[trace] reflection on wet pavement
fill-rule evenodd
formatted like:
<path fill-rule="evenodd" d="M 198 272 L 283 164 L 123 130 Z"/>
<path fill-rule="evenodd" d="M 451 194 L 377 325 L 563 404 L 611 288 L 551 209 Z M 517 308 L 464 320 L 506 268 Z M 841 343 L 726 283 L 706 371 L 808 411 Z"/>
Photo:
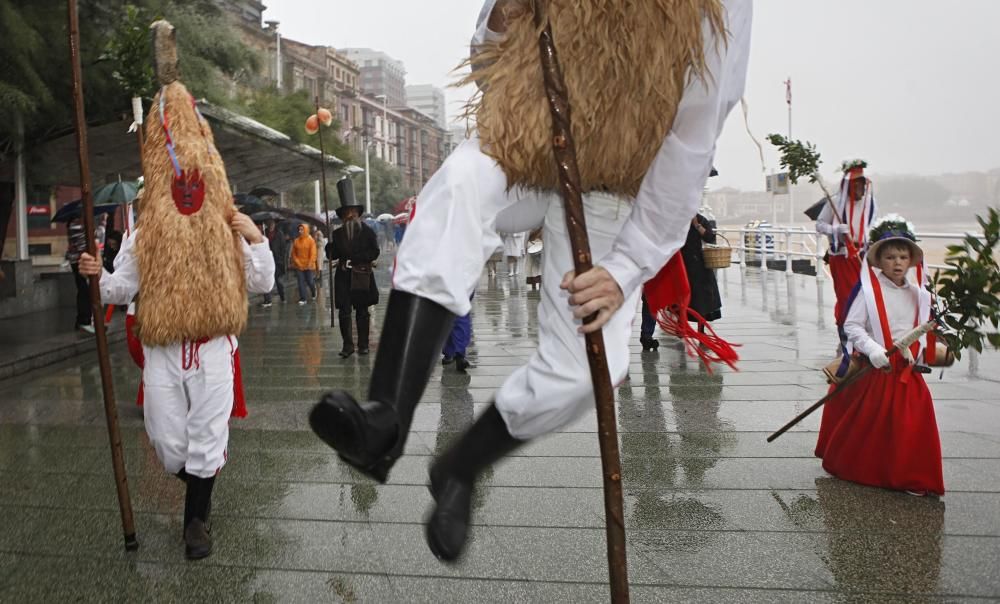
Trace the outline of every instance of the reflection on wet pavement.
<path fill-rule="evenodd" d="M 482 477 L 475 494 L 475 525 L 467 558 L 456 565 L 441 565 L 425 549 L 422 521 L 430 502 L 425 486 L 427 464 L 488 404 L 503 379 L 530 356 L 537 333 L 538 294 L 504 276 L 481 282 L 474 303 L 473 369 L 467 376 L 438 365 L 414 419 L 414 430 L 388 485 L 377 485 L 341 463 L 307 428 L 307 409 L 329 387 L 364 393 L 374 356 L 339 359 L 340 334 L 330 328 L 326 303 L 252 308 L 250 326 L 240 340 L 251 417 L 233 424 L 229 463 L 218 483 L 213 514 L 217 551 L 204 563 L 185 562 L 180 535 L 183 494 L 179 481 L 163 473 L 143 432 L 141 410 L 133 404 L 139 375 L 120 346 L 112 360 L 129 477 L 142 547 L 135 555 L 123 553 L 103 419 L 99 374 L 92 354 L 0 384 L 0 601 L 155 600 L 410 602 L 469 601 L 607 601 L 600 463 L 593 413 L 556 434 L 527 445 Z M 819 414 L 768 446 L 763 438 L 826 391 L 818 372 L 833 348 L 829 284 L 805 277 L 732 268 L 718 276 L 726 307 L 716 329 L 741 346 L 740 373 L 723 368 L 710 373 L 662 333 L 660 350 L 642 353 L 636 332 L 629 377 L 617 392 L 632 592 L 635 601 L 895 601 L 1000 598 L 1000 403 L 995 395 L 1000 365 L 996 353 L 982 356 L 976 377 L 963 364 L 929 380 L 942 433 L 947 496 L 939 501 L 844 483 L 825 475 L 812 453 Z M 384 306 L 373 312 L 373 348 Z"/>

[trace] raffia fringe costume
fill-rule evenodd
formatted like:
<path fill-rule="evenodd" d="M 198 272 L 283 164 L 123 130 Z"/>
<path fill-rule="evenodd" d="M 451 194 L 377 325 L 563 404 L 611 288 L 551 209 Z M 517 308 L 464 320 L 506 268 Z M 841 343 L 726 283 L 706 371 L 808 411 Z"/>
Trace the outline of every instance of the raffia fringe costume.
<path fill-rule="evenodd" d="M 128 304 L 139 291 L 143 295 L 134 322 L 142 350 L 135 351 L 143 369 L 141 389 L 145 425 L 151 442 L 167 472 L 212 478 L 226 462 L 230 415 L 245 416 L 241 393 L 237 336 L 244 328 L 247 316 L 247 288 L 263 293 L 273 286 L 273 259 L 265 242 L 251 247 L 231 230 L 230 221 L 235 210 L 222 159 L 215 149 L 210 128 L 196 110 L 191 95 L 179 81 L 163 86 L 150 111 L 144 148 L 145 182 L 139 226 L 123 244 L 114 273 L 102 274 L 101 290 L 104 303 Z M 203 200 L 182 212 L 181 206 L 198 195 L 180 195 L 203 190 Z"/>
<path fill-rule="evenodd" d="M 156 346 L 241 333 L 247 320 L 247 293 L 239 240 L 228 224 L 235 209 L 223 162 L 215 148 L 211 130 L 196 111 L 190 94 L 181 82 L 174 82 L 164 87 L 155 98 L 147 119 L 144 153 L 146 168 L 141 230 L 136 245 L 141 277 L 140 291 L 157 293 L 145 296 L 136 314 L 139 337 L 147 345 Z M 186 217 L 177 211 L 171 192 L 174 173 L 160 114 L 161 94 L 164 98 L 165 114 L 180 167 L 188 173 L 197 168 L 204 182 L 205 198 L 200 210 Z"/>
<path fill-rule="evenodd" d="M 552 25 L 567 84 L 582 175 L 585 211 L 594 262 L 609 270 L 622 287 L 626 304 L 603 329 L 613 381 L 623 379 L 628 365 L 628 343 L 642 283 L 651 278 L 682 244 L 712 163 L 716 138 L 726 115 L 742 94 L 752 9 L 746 0 L 646 0 L 623 3 L 618 0 L 551 1 Z M 550 111 L 544 96 L 536 31 L 529 11 L 510 24 L 506 37 L 499 38 L 485 27 L 493 2 L 486 2 L 470 61 L 473 71 L 463 83 L 476 82 L 483 91 L 468 108 L 476 120 L 478 133 L 460 144 L 421 192 L 416 203 L 421 209 L 409 227 L 398 254 L 392 287 L 440 304 L 459 317 L 470 312 L 469 298 L 485 264 L 500 242 L 497 232 L 527 232 L 545 224 L 546 242 L 539 321 L 539 348 L 527 365 L 515 371 L 497 393 L 496 404 L 515 438 L 529 439 L 560 428 L 594 407 L 583 338 L 559 283 L 573 265 L 552 152 Z M 656 199 L 636 197 L 647 174 L 655 173 Z M 682 129 L 676 132 L 675 117 L 684 106 Z M 628 279 L 613 266 L 632 266 Z M 655 234 L 634 236 L 635 227 Z M 650 207 L 659 216 L 646 218 Z"/>
<path fill-rule="evenodd" d="M 548 4 L 553 33 L 560 56 L 573 114 L 573 134 L 576 142 L 583 192 L 598 191 L 635 197 L 652 160 L 671 127 L 688 78 L 705 74 L 702 25 L 706 18 L 715 34 L 723 30 L 722 7 L 720 0 L 648 0 L 629 2 L 618 0 L 554 0 Z M 545 96 L 538 47 L 538 31 L 529 12 L 512 23 L 504 41 L 485 44 L 469 62 L 475 71 L 461 83 L 476 83 L 485 91 L 468 109 L 475 118 L 483 150 L 503 168 L 510 186 L 521 185 L 545 191 L 558 191 L 559 183 L 552 151 L 550 110 Z"/>

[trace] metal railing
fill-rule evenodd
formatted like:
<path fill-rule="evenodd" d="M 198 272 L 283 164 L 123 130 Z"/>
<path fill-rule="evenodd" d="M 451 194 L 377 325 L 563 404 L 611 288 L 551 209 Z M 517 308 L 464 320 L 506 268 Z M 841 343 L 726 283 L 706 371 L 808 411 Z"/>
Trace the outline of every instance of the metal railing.
<path fill-rule="evenodd" d="M 728 228 L 722 227 L 715 229 L 717 233 L 723 236 L 734 252 L 733 262 L 745 267 L 757 266 L 764 271 L 769 270 L 768 259 L 775 261 L 784 260 L 784 273 L 793 274 L 793 258 L 811 259 L 814 265 L 817 280 L 822 281 L 827 277 L 823 259 L 829 245 L 827 236 L 803 227 L 790 227 Z M 915 234 L 919 241 L 935 240 L 962 241 L 969 233 L 948 233 L 922 232 Z M 978 375 L 979 363 L 979 354 L 971 349 L 964 354 L 968 359 L 969 371 L 971 375 Z M 945 269 L 947 265 L 928 263 L 928 270 Z M 976 235 L 979 240 L 984 241 L 984 236 Z"/>
<path fill-rule="evenodd" d="M 785 272 L 792 273 L 792 260 L 796 258 L 811 259 L 815 262 L 817 277 L 822 279 L 822 259 L 828 247 L 827 236 L 803 227 L 726 228 L 716 229 L 729 243 L 735 254 L 733 262 L 746 266 L 757 265 L 768 271 L 767 259 L 785 261 Z M 948 233 L 922 232 L 915 234 L 920 241 L 932 240 L 959 241 L 966 237 L 968 233 Z M 930 270 L 948 268 L 942 264 L 931 263 L 927 265 Z M 977 236 L 981 240 L 985 239 L 981 236 Z"/>

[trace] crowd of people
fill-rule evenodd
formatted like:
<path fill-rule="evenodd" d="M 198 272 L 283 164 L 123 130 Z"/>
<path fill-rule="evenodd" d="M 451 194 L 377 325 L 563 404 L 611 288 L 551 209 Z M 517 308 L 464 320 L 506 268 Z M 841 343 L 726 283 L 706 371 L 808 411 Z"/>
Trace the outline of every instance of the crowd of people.
<path fill-rule="evenodd" d="M 497 58 L 498 47 L 516 56 L 537 56 L 536 28 L 517 0 L 487 0 L 473 42 L 473 67 L 484 94 L 476 113 L 479 132 L 459 145 L 421 191 L 395 258 L 393 277 L 367 394 L 331 391 L 313 408 L 308 419 L 314 433 L 361 473 L 383 483 L 402 454 L 417 406 L 437 362 L 468 371 L 472 302 L 485 263 L 495 278 L 497 249 L 511 280 L 521 273 L 521 259 L 528 253 L 526 284 L 539 287 L 538 346 L 527 362 L 507 377 L 483 413 L 435 459 L 428 472 L 433 502 L 425 530 L 429 548 L 439 559 L 455 560 L 463 553 L 472 525 L 472 484 L 494 463 L 526 443 L 567 426 L 595 406 L 584 337 L 602 331 L 611 381 L 621 383 L 628 371 L 634 319 L 646 284 L 679 252 L 690 282 L 690 309 L 707 322 L 721 318 L 721 300 L 713 271 L 705 267 L 702 246 L 715 240 L 715 224 L 697 211 L 724 119 L 742 96 L 746 74 L 752 9 L 749 0 L 721 0 L 712 20 L 691 3 L 670 3 L 671 25 L 686 33 L 676 45 L 651 28 L 640 28 L 623 52 L 644 56 L 673 71 L 669 81 L 688 82 L 671 94 L 651 94 L 636 82 L 648 82 L 637 59 L 621 73 L 620 94 L 593 99 L 595 112 L 614 117 L 624 147 L 607 153 L 606 141 L 581 137 L 581 157 L 601 157 L 582 166 L 583 208 L 595 268 L 576 275 L 562 198 L 554 192 L 555 167 L 541 161 L 518 166 L 519 158 L 551 158 L 550 133 L 542 128 L 531 141 L 500 126 L 546 110 L 531 96 L 503 87 L 522 71 Z M 362 207 L 342 192 L 338 215 L 343 223 L 326 241 L 302 223 L 294 240 L 270 224 L 266 238 L 247 216 L 223 207 L 222 181 L 207 182 L 205 209 L 228 219 L 180 222 L 191 196 L 171 195 L 167 178 L 154 182 L 147 222 L 123 243 L 111 268 L 84 252 L 71 259 L 80 278 L 98 276 L 104 303 L 127 304 L 142 290 L 151 295 L 140 306 L 147 431 L 163 466 L 186 483 L 185 540 L 188 558 L 203 558 L 212 551 L 208 519 L 214 482 L 227 458 L 228 422 L 241 386 L 236 338 L 246 321 L 247 291 L 265 294 L 264 305 L 271 306 L 273 289 L 284 303 L 283 274 L 294 272 L 300 306 L 318 299 L 322 258 L 335 263 L 334 296 L 343 344 L 340 357 L 370 353 L 370 307 L 380 299 L 372 268 L 381 253 L 378 235 L 362 218 Z M 871 184 L 856 165 L 850 165 L 828 215 L 820 217 L 818 229 L 831 237 L 831 266 L 838 297 L 836 314 L 846 359 L 862 358 L 878 369 L 842 391 L 826 406 L 816 450 L 828 472 L 846 480 L 923 494 L 943 494 L 940 451 L 931 398 L 921 375 L 911 369 L 921 352 L 919 344 L 890 359 L 888 352 L 902 333 L 927 316 L 928 304 L 922 282 L 908 283 L 909 268 L 921 265 L 922 255 L 910 225 L 899 219 L 876 219 Z M 596 17 L 588 11 L 560 11 L 551 26 L 592 37 L 564 67 L 569 79 L 606 61 L 620 37 L 601 28 L 578 28 L 572 19 Z M 211 296 L 189 289 L 210 272 L 157 232 L 165 225 L 209 241 L 227 274 Z M 170 169 L 171 137 L 165 119 L 147 138 L 147 163 Z M 202 119 L 184 106 L 188 97 L 176 95 L 166 102 L 175 129 Z M 640 336 L 643 350 L 654 349 L 655 318 L 645 309 Z M 180 314 L 152 304 L 164 293 L 189 296 Z M 175 262 L 159 281 L 150 278 L 156 253 Z M 201 130 L 192 128 L 195 144 L 183 148 L 204 148 Z M 165 84 L 159 95 L 175 95 L 174 83 Z M 617 17 L 639 19 L 632 11 L 615 11 Z"/>

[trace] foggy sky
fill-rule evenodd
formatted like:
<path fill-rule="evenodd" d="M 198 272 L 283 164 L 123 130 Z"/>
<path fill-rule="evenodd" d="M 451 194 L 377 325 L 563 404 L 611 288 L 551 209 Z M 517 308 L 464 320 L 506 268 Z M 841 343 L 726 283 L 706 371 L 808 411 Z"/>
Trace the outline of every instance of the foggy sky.
<path fill-rule="evenodd" d="M 1000 0 L 757 0 L 746 94 L 750 109 L 750 125 L 759 140 L 772 131 L 787 134 L 787 109 L 783 81 L 790 76 L 793 83 L 793 136 L 815 142 L 824 159 L 824 174 L 832 178 L 842 158 L 858 156 L 868 159 L 872 173 L 932 174 L 1000 168 L 1000 37 L 995 33 L 1000 20 Z M 406 63 L 408 84 L 432 83 L 443 88 L 455 79 L 449 73 L 468 53 L 468 45 L 481 4 L 478 0 L 369 0 L 351 3 L 314 0 L 267 0 L 265 19 L 280 19 L 283 35 L 308 43 L 340 47 L 363 46 L 381 50 Z M 745 130 L 739 106 L 733 112 L 720 139 L 716 162 L 721 174 L 711 185 L 757 190 L 764 188 L 759 157 Z M 453 116 L 470 91 L 448 89 L 449 112 Z M 775 153 L 766 153 L 767 168 L 775 168 Z"/>

